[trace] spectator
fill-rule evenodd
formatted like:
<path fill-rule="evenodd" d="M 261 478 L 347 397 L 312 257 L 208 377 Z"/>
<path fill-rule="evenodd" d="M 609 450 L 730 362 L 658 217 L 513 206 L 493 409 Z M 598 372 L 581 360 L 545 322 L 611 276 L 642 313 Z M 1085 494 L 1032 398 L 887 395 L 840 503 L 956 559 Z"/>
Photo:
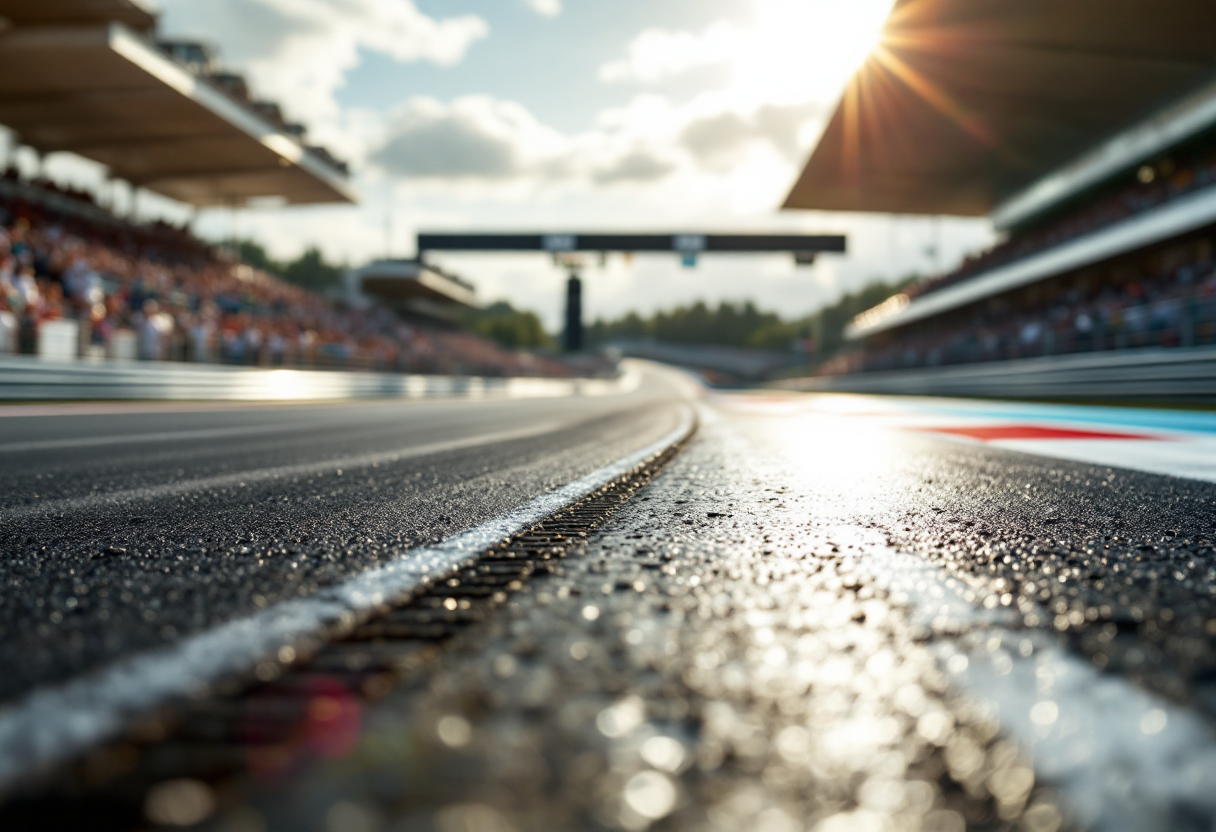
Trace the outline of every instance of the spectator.
<path fill-rule="evenodd" d="M 1136 180 L 1129 184 L 1116 186 L 1104 194 L 1087 200 L 1067 214 L 1037 227 L 1018 231 L 1007 240 L 980 254 L 967 257 L 961 265 L 950 273 L 929 279 L 909 288 L 905 293 L 912 299 L 955 284 L 968 278 L 1071 240 L 1151 209 L 1171 200 L 1216 183 L 1216 148 L 1185 151 L 1175 159 L 1163 159 L 1155 166 L 1142 166 Z"/>
<path fill-rule="evenodd" d="M 81 322 L 88 344 L 108 352 L 121 333 L 131 333 L 139 357 L 149 360 L 220 360 L 238 364 L 271 364 L 275 366 L 319 366 L 429 373 L 473 373 L 487 375 L 569 375 L 568 367 L 554 360 L 511 352 L 486 339 L 467 333 L 406 324 L 386 309 L 343 310 L 312 293 L 231 259 L 187 232 L 163 222 L 137 226 L 109 215 L 82 195 L 41 181 L 36 188 L 22 187 L 20 198 L 8 190 L 0 191 L 0 300 L 16 319 L 21 351 L 32 351 L 40 321 L 69 316 Z M 62 196 L 80 204 L 65 211 Z M 43 192 L 57 196 L 55 200 L 39 198 Z M 4 177 L 17 182 L 15 171 Z"/>
<path fill-rule="evenodd" d="M 914 324 L 892 333 L 887 341 L 826 363 L 819 372 L 832 374 L 997 360 L 1049 353 L 1064 353 L 1138 346 L 1175 347 L 1185 344 L 1216 343 L 1216 260 L 1202 256 L 1170 269 L 1143 272 L 1138 278 L 1119 283 L 1097 283 L 1087 293 L 1076 288 L 1056 287 L 1064 303 L 1039 294 L 1040 300 L 1009 314 L 993 315 L 981 308 L 969 313 L 961 311 L 952 317 Z"/>

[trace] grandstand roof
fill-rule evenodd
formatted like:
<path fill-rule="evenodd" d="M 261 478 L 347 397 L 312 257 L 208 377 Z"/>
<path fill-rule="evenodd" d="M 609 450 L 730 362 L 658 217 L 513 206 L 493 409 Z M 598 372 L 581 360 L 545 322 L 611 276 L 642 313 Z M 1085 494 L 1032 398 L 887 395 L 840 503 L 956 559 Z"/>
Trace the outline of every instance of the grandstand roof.
<path fill-rule="evenodd" d="M 156 22 L 156 13 L 142 0 L 0 0 L 0 16 L 18 25 L 45 24 L 73 24 L 119 22 L 137 31 L 152 31 Z"/>
<path fill-rule="evenodd" d="M 74 23 L 64 24 L 17 25 L 0 35 L 0 122 L 17 131 L 21 141 L 44 153 L 67 150 L 106 165 L 114 176 L 183 202 L 199 206 L 242 204 L 252 199 L 278 197 L 291 204 L 354 201 L 353 193 L 340 170 L 303 147 L 298 141 L 160 52 L 155 46 L 123 23 Z M 135 9 L 130 0 L 69 0 L 55 8 L 73 7 Z M 44 0 L 0 0 L 0 16 L 25 8 L 50 8 Z"/>
<path fill-rule="evenodd" d="M 477 305 L 475 293 L 471 286 L 453 275 L 415 260 L 380 260 L 358 269 L 349 270 L 345 276 L 350 288 L 367 295 L 389 300 L 409 300 L 422 299 L 439 303 L 473 307 Z"/>
<path fill-rule="evenodd" d="M 809 162 L 788 197 L 785 208 L 981 216 L 1106 139 L 1206 85 L 1216 74 L 1216 2 L 1201 0 L 898 0 L 884 31 L 883 40 L 852 79 Z"/>

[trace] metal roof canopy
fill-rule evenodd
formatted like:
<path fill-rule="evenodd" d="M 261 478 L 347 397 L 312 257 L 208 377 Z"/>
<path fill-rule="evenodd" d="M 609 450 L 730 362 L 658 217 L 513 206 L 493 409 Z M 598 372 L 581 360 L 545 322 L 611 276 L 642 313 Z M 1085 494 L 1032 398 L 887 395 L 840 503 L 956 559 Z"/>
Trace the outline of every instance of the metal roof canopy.
<path fill-rule="evenodd" d="M 427 251 L 538 252 L 554 253 L 663 252 L 686 254 L 715 253 L 844 253 L 847 247 L 846 238 L 840 235 L 703 234 L 576 234 L 420 233 L 416 239 L 419 258 Z"/>
<path fill-rule="evenodd" d="M 140 32 L 151 32 L 156 25 L 156 12 L 143 0 L 0 0 L 0 17 L 7 19 L 18 25 L 57 24 L 99 24 L 111 22 L 120 22 Z"/>
<path fill-rule="evenodd" d="M 66 150 L 106 165 L 114 176 L 179 201 L 202 207 L 238 204 L 274 196 L 293 204 L 353 202 L 356 197 L 340 172 L 304 149 L 302 145 L 171 60 L 121 22 L 101 25 L 21 25 L 0 33 L 0 122 L 17 131 L 21 141 L 44 153 Z M 1 15 L 10 0 L 0 0 Z"/>
<path fill-rule="evenodd" d="M 980 216 L 1111 136 L 1202 87 L 1216 75 L 1216 2 L 1202 0 L 898 0 L 884 31 L 883 41 L 854 76 L 807 165 L 787 199 L 785 208 Z"/>
<path fill-rule="evenodd" d="M 348 270 L 346 277 L 349 286 L 366 294 L 388 299 L 399 300 L 422 298 L 443 303 L 472 307 L 477 307 L 476 295 L 471 287 L 452 276 L 417 261 L 381 260 L 357 269 Z"/>

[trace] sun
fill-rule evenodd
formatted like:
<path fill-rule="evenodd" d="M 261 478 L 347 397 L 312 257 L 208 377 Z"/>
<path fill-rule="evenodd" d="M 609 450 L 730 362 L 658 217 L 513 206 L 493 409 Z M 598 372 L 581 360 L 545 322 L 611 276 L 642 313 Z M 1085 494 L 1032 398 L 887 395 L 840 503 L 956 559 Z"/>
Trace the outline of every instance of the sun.
<path fill-rule="evenodd" d="M 787 102 L 820 101 L 827 102 L 836 98 L 852 74 L 879 42 L 883 25 L 895 0 L 756 0 L 756 25 L 743 40 L 734 60 L 735 80 L 741 92 L 758 100 Z"/>

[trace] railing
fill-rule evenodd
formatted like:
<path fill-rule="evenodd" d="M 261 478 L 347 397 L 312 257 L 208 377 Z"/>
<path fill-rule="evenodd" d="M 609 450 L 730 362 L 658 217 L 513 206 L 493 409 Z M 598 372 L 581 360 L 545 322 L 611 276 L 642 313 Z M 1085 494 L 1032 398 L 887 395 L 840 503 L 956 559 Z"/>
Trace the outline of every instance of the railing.
<path fill-rule="evenodd" d="M 781 388 L 809 391 L 994 398 L 1155 402 L 1171 401 L 1209 403 L 1216 401 L 1216 345 L 1168 349 L 1150 348 L 1025 358 L 1006 361 L 803 378 L 780 383 Z"/>
<path fill-rule="evenodd" d="M 315 372 L 302 370 L 276 370 L 162 362 L 115 362 L 91 364 L 84 361 L 0 355 L 0 401 L 19 402 L 102 400 L 277 401 L 340 401 L 360 399 L 475 398 L 541 398 L 577 395 L 596 396 L 628 392 L 638 385 L 638 372 L 629 370 L 611 378 L 554 379 L 550 378 L 491 378 L 474 376 Z"/>
<path fill-rule="evenodd" d="M 910 344 L 902 349 L 893 348 L 888 352 L 863 358 L 859 369 L 864 372 L 927 368 L 1109 351 L 1154 348 L 1186 348 L 1216 344 L 1216 296 L 1202 296 L 1167 300 L 1118 309 L 1107 317 L 1097 317 L 1071 311 L 1065 320 L 1028 321 L 1015 332 L 976 332 L 947 344 L 925 345 Z"/>

